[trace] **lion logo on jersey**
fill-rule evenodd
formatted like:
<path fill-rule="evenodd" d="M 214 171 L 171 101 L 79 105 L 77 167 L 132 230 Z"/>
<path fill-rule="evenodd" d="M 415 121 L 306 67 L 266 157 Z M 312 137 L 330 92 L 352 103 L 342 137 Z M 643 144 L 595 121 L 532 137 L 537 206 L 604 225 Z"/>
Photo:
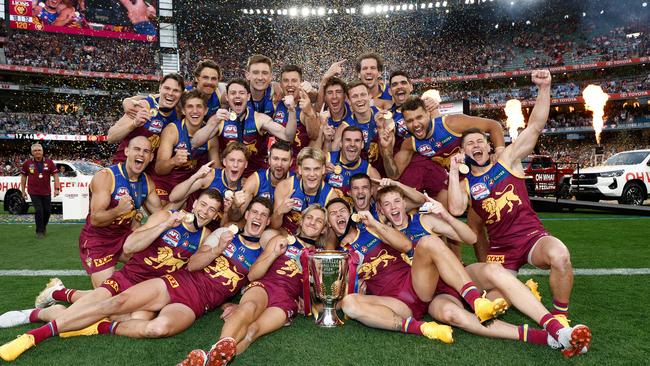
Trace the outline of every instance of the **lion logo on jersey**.
<path fill-rule="evenodd" d="M 513 203 L 516 202 L 520 206 L 522 202 L 518 195 L 514 192 L 514 188 L 513 184 L 508 184 L 503 191 L 494 193 L 499 197 L 495 199 L 491 197 L 486 198 L 482 203 L 482 207 L 489 215 L 486 221 L 486 224 L 490 224 L 501 221 L 501 212 L 507 205 L 509 210 L 505 213 L 510 213 L 514 207 Z"/>
<path fill-rule="evenodd" d="M 153 269 L 159 269 L 165 266 L 171 267 L 166 270 L 167 274 L 182 269 L 187 262 L 187 261 L 180 258 L 175 257 L 172 249 L 168 247 L 159 247 L 157 253 L 157 257 L 148 257 L 143 260 L 147 265 L 152 266 Z"/>
<path fill-rule="evenodd" d="M 153 149 L 157 149 L 160 145 L 160 135 L 155 134 L 148 137 Z"/>
<path fill-rule="evenodd" d="M 383 264 L 383 269 L 390 263 L 388 262 L 397 259 L 393 256 L 388 254 L 386 249 L 382 249 L 376 257 L 372 257 L 370 261 L 361 265 L 358 271 L 359 276 L 364 280 L 368 280 L 377 274 L 377 268 Z"/>
<path fill-rule="evenodd" d="M 287 259 L 289 260 L 285 261 L 284 266 L 276 271 L 277 274 L 289 277 L 291 278 L 297 275 L 302 273 L 301 269 L 298 265 L 295 260 L 291 259 Z"/>
<path fill-rule="evenodd" d="M 227 286 L 231 286 L 230 291 L 235 291 L 239 282 L 246 276 L 238 272 L 236 268 L 231 268 L 230 264 L 226 258 L 222 256 L 218 256 L 213 262 L 213 264 L 203 269 L 212 278 L 222 277 L 226 279 L 226 281 L 221 283 L 222 285 Z"/>
<path fill-rule="evenodd" d="M 375 142 L 371 142 L 370 145 L 368 152 L 368 160 L 369 162 L 373 162 L 377 160 L 379 155 L 379 148 L 377 143 Z"/>

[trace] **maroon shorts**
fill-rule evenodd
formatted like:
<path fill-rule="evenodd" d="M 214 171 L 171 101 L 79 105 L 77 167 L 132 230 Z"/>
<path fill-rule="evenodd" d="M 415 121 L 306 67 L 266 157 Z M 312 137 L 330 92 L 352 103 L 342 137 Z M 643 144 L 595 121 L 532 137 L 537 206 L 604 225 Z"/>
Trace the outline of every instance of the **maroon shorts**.
<path fill-rule="evenodd" d="M 252 287 L 260 287 L 266 291 L 268 298 L 267 308 L 275 307 L 281 309 L 285 314 L 289 322 L 297 313 L 298 308 L 297 299 L 294 298 L 287 294 L 286 290 L 279 286 L 277 286 L 271 281 L 266 281 L 262 280 L 252 282 L 247 286 L 246 290 Z"/>
<path fill-rule="evenodd" d="M 440 295 L 444 294 L 449 295 L 457 299 L 463 304 L 465 304 L 465 302 L 461 295 L 453 288 L 440 278 L 439 279 L 434 293 L 434 297 Z"/>
<path fill-rule="evenodd" d="M 410 270 L 407 277 L 402 283 L 402 284 L 393 295 L 389 295 L 403 302 L 409 307 L 412 312 L 412 316 L 417 320 L 421 320 L 427 312 L 428 308 L 428 303 L 421 300 L 416 293 L 413 287 L 412 282 L 412 276 Z"/>
<path fill-rule="evenodd" d="M 511 243 L 508 247 L 503 249 L 490 247 L 487 254 L 486 262 L 491 263 L 501 263 L 507 270 L 518 271 L 521 267 L 529 262 L 529 255 L 534 246 L 542 237 L 549 236 L 550 234 L 544 230 L 540 230 L 538 229 L 519 239 L 517 243 Z"/>
<path fill-rule="evenodd" d="M 95 235 L 87 235 L 82 231 L 79 240 L 80 257 L 84 268 L 89 275 L 96 273 L 115 266 L 117 263 L 122 253 L 122 248 L 125 241 L 131 231 L 129 230 L 121 236 L 108 238 Z"/>
<path fill-rule="evenodd" d="M 430 197 L 434 197 L 441 191 L 447 188 L 448 182 L 448 174 L 444 167 L 433 161 L 425 158 L 419 155 L 414 154 L 411 161 L 402 174 L 399 179 L 400 182 L 411 187 L 415 188 L 420 191 L 426 191 Z"/>
<path fill-rule="evenodd" d="M 139 282 L 132 281 L 132 280 L 120 270 L 114 272 L 112 276 L 103 282 L 100 287 L 107 289 L 111 294 L 112 297 L 126 290 Z"/>
<path fill-rule="evenodd" d="M 187 306 L 193 311 L 197 319 L 204 315 L 209 309 L 207 305 L 203 299 L 204 297 L 193 280 L 191 272 L 182 270 L 171 274 L 167 274 L 161 277 L 165 283 L 170 297 L 170 303 L 179 303 Z"/>
<path fill-rule="evenodd" d="M 150 177 L 154 183 L 155 187 L 155 191 L 161 201 L 169 201 L 169 195 L 174 187 L 175 187 L 176 183 L 169 180 L 167 176 L 159 176 L 155 175 Z"/>

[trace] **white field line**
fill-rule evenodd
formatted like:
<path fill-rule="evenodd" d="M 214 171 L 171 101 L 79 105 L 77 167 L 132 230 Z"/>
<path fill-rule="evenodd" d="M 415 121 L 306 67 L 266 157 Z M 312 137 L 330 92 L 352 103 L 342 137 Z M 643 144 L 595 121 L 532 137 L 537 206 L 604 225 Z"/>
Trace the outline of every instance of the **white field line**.
<path fill-rule="evenodd" d="M 574 268 L 574 275 L 581 276 L 602 276 L 621 275 L 625 276 L 638 275 L 650 275 L 650 268 Z M 82 270 L 35 270 L 23 269 L 21 270 L 0 270 L 0 277 L 41 277 L 64 276 L 87 276 L 86 272 Z M 523 276 L 538 275 L 548 275 L 549 271 L 538 269 L 523 269 L 519 271 L 519 275 Z"/>

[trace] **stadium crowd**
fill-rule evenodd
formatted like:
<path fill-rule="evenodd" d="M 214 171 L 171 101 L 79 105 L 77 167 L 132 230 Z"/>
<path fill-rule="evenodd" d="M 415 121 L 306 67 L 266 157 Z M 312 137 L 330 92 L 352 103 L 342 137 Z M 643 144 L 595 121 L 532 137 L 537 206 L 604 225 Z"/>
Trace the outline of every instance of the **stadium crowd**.
<path fill-rule="evenodd" d="M 0 112 L 0 134 L 13 134 L 40 133 L 57 134 L 80 135 L 105 135 L 108 129 L 119 117 L 107 115 L 100 117 L 96 117 L 86 113 L 75 115 L 41 114 L 39 113 L 20 113 Z"/>

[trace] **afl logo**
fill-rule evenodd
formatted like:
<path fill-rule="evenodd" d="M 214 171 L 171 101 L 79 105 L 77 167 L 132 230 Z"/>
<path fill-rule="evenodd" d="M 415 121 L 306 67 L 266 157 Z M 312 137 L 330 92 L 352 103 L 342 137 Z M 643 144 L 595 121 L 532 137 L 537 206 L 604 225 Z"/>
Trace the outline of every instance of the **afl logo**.
<path fill-rule="evenodd" d="M 300 212 L 302 211 L 303 204 L 304 204 L 302 200 L 294 197 L 293 200 L 293 205 L 292 210 L 294 210 Z"/>
<path fill-rule="evenodd" d="M 224 138 L 230 139 L 237 138 L 238 136 L 238 130 L 237 126 L 232 124 L 227 124 L 224 128 L 223 134 Z"/>
<path fill-rule="evenodd" d="M 129 191 L 128 188 L 124 187 L 120 187 L 117 191 L 115 197 L 115 199 L 119 199 L 122 197 L 129 195 Z"/>
<path fill-rule="evenodd" d="M 480 200 L 485 198 L 489 196 L 490 192 L 490 191 L 487 186 L 483 183 L 479 182 L 471 186 L 470 191 L 470 192 L 472 196 L 475 200 Z"/>
<path fill-rule="evenodd" d="M 279 111 L 275 114 L 274 118 L 274 122 L 281 124 L 283 124 L 284 123 L 285 115 L 283 111 Z"/>
<path fill-rule="evenodd" d="M 434 155 L 435 152 L 431 146 L 427 144 L 425 144 L 418 147 L 418 152 L 422 155 L 426 156 L 430 156 Z"/>
<path fill-rule="evenodd" d="M 230 242 L 224 251 L 223 254 L 228 257 L 231 258 L 234 254 L 236 250 L 235 246 L 231 243 Z"/>
<path fill-rule="evenodd" d="M 163 236 L 162 240 L 167 244 L 172 247 L 177 247 L 180 239 L 180 234 L 178 231 L 174 230 L 170 230 Z"/>
<path fill-rule="evenodd" d="M 338 187 L 342 187 L 343 183 L 343 179 L 342 175 L 334 174 L 332 174 L 329 178 L 328 183 L 332 186 Z"/>
<path fill-rule="evenodd" d="M 149 126 L 149 131 L 153 132 L 154 133 L 160 133 L 162 130 L 163 126 L 162 121 L 157 119 L 152 119 Z"/>
<path fill-rule="evenodd" d="M 183 149 L 187 149 L 187 143 L 185 142 L 179 142 L 176 146 L 176 150 Z"/>

